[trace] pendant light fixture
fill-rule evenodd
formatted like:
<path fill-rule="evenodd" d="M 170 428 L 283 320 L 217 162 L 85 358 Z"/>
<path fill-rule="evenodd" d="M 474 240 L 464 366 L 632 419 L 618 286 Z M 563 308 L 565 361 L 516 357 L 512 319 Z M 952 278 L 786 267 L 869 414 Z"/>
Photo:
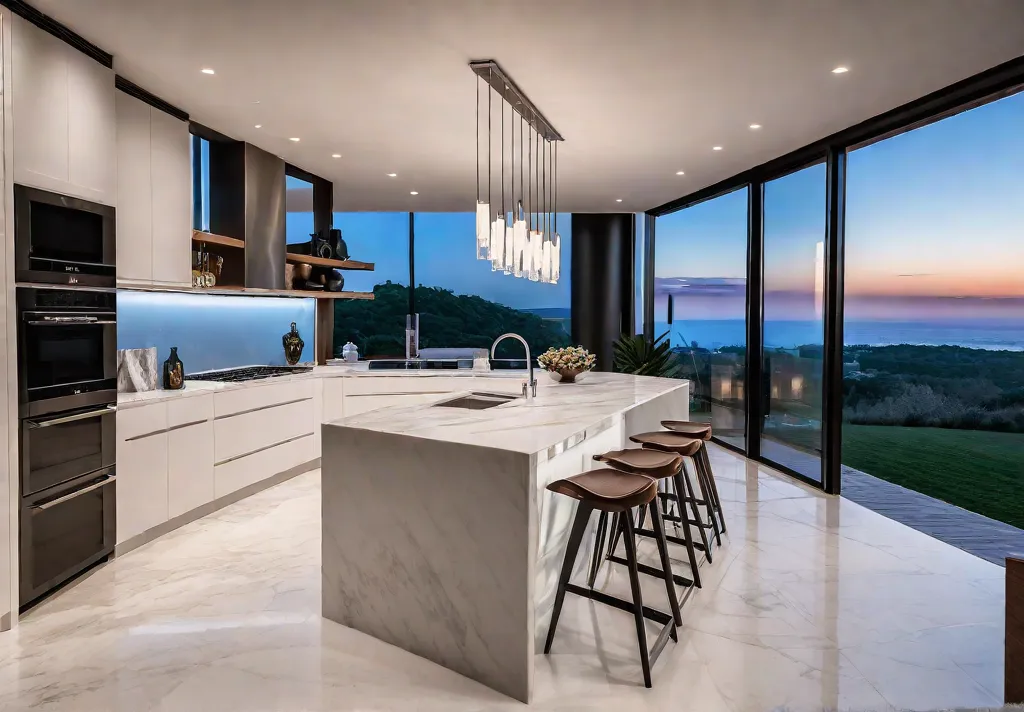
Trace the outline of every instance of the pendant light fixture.
<path fill-rule="evenodd" d="M 492 270 L 547 283 L 557 283 L 560 261 L 560 239 L 557 233 L 556 195 L 557 191 L 557 162 L 555 156 L 558 141 L 564 140 L 494 60 L 470 62 L 470 67 L 477 75 L 477 211 L 476 216 L 477 258 L 491 261 Z M 480 80 L 487 81 L 487 182 L 486 201 L 481 188 L 480 130 Z M 493 200 L 492 154 L 495 147 L 492 118 L 493 94 L 498 94 L 501 114 L 501 129 L 498 135 L 501 156 L 498 167 L 501 171 L 497 186 L 501 192 L 500 202 Z M 519 183 L 516 191 L 516 144 L 514 120 L 519 114 Z M 506 147 L 505 130 L 506 104 L 510 115 L 509 141 Z M 506 150 L 508 154 L 509 190 L 505 192 Z"/>
<path fill-rule="evenodd" d="M 490 212 L 489 201 L 481 201 L 480 174 L 480 84 L 482 79 L 478 74 L 477 83 L 477 98 L 476 102 L 477 130 L 476 151 L 477 155 L 476 164 L 477 197 L 476 214 L 476 228 L 477 258 L 483 260 L 490 259 Z M 490 189 L 490 105 L 491 91 L 488 85 L 488 194 Z"/>
<path fill-rule="evenodd" d="M 519 187 L 520 193 L 515 207 L 516 211 L 513 226 L 513 269 L 512 274 L 516 277 L 523 277 L 523 260 L 528 237 L 528 231 L 524 207 L 524 197 L 525 193 L 524 186 L 523 155 L 523 118 L 520 114 L 519 129 L 519 170 L 520 178 Z"/>

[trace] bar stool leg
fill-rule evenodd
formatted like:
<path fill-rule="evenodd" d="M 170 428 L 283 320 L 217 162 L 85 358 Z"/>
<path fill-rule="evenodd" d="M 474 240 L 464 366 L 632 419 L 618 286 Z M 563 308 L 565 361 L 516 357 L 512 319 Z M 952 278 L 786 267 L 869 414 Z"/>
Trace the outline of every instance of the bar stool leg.
<path fill-rule="evenodd" d="M 598 525 L 589 574 L 588 575 L 588 588 L 593 588 L 603 559 L 602 552 L 605 542 L 608 519 L 608 513 L 601 510 L 598 521 Z"/>
<path fill-rule="evenodd" d="M 681 613 L 673 579 L 664 525 L 660 510 L 660 505 L 656 498 L 648 505 L 650 509 L 653 528 L 659 552 L 662 569 L 665 573 L 665 583 L 672 613 L 677 627 L 682 625 Z"/>
<path fill-rule="evenodd" d="M 622 531 L 620 521 L 623 515 L 619 513 L 615 513 L 612 518 L 612 535 L 609 541 L 609 547 L 606 556 L 606 558 L 614 555 Z"/>
<path fill-rule="evenodd" d="M 566 591 L 566 587 L 571 576 L 577 554 L 593 510 L 592 506 L 581 501 L 578 503 L 559 578 L 553 610 L 544 650 L 545 655 L 550 652 Z M 646 653 L 646 645 L 643 649 Z"/>
<path fill-rule="evenodd" d="M 621 526 L 624 531 L 624 538 L 631 586 L 633 607 L 645 687 L 652 687 L 649 654 L 647 646 L 643 610 L 643 606 L 636 557 L 636 544 L 633 521 L 629 512 L 620 517 Z"/>
<path fill-rule="evenodd" d="M 710 485 L 707 479 L 707 475 L 698 451 L 698 456 L 693 457 L 692 460 L 699 485 L 706 513 L 710 521 L 711 527 L 714 534 L 717 545 L 721 548 L 721 538 L 717 516 L 715 511 L 713 498 Z"/>
<path fill-rule="evenodd" d="M 699 452 L 704 465 L 705 472 L 710 483 L 714 498 L 715 507 L 718 513 L 721 527 L 722 534 L 726 533 L 726 525 L 720 497 L 712 468 L 706 442 Z"/>
<path fill-rule="evenodd" d="M 689 476 L 688 469 L 684 458 L 681 470 L 681 484 L 685 493 L 683 498 L 688 502 L 696 526 L 697 526 L 706 557 L 710 564 L 713 560 L 712 551 L 703 524 L 696 501 L 697 500 L 695 488 Z"/>
<path fill-rule="evenodd" d="M 698 566 L 698 562 L 694 545 L 691 528 L 686 522 L 687 517 L 683 516 L 683 536 L 690 564 L 694 585 L 697 589 L 702 587 Z M 680 499 L 680 510 L 685 514 L 685 507 L 681 504 L 686 495 L 686 489 L 682 479 L 682 473 L 677 473 L 673 478 L 675 481 L 676 490 L 683 493 Z"/>

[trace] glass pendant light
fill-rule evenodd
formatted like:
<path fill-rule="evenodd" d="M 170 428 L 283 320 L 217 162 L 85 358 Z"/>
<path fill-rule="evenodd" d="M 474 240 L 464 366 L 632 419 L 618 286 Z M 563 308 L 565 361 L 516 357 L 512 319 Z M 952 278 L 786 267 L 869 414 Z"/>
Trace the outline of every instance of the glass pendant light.
<path fill-rule="evenodd" d="M 528 233 L 523 204 L 523 196 L 525 189 L 523 166 L 523 118 L 520 114 L 520 138 L 519 142 L 520 164 L 520 195 L 515 207 L 513 226 L 512 253 L 512 274 L 516 277 L 523 277 L 523 259 L 528 237 Z"/>
<path fill-rule="evenodd" d="M 477 161 L 477 194 L 476 217 L 476 231 L 477 259 L 486 260 L 490 259 L 490 247 L 491 237 L 489 196 L 487 201 L 481 200 L 480 179 L 480 115 L 479 98 L 481 78 L 478 74 L 476 111 L 477 121 L 477 139 L 476 143 Z M 489 84 L 488 89 L 488 195 L 490 190 L 490 117 L 491 89 Z"/>
<path fill-rule="evenodd" d="M 509 147 L 510 169 L 510 184 L 509 201 L 510 213 L 506 214 L 504 241 L 504 249 L 503 270 L 505 274 L 514 274 L 515 255 L 514 246 L 515 188 L 515 156 L 514 152 L 515 144 L 514 114 L 510 103 L 510 143 Z M 504 141 L 504 102 L 502 103 L 502 141 Z M 504 209 L 504 188 L 502 203 Z M 503 177 L 504 175 L 504 157 L 503 159 Z"/>
<path fill-rule="evenodd" d="M 560 277 L 560 258 L 561 254 L 560 245 L 560 236 L 558 232 L 557 223 L 558 216 L 557 207 L 557 149 L 558 143 L 556 142 L 554 146 L 553 157 L 553 173 L 554 179 L 552 183 L 552 213 L 554 222 L 551 238 L 552 247 L 551 280 L 552 284 L 557 284 Z"/>
<path fill-rule="evenodd" d="M 502 99 L 501 108 L 501 131 L 500 138 L 501 160 L 500 168 L 501 172 L 500 184 L 501 194 L 501 211 L 492 226 L 491 239 L 491 253 L 492 271 L 504 271 L 505 267 L 506 239 L 506 220 L 504 183 L 505 171 L 504 130 L 504 119 L 505 115 L 504 106 L 504 99 Z"/>

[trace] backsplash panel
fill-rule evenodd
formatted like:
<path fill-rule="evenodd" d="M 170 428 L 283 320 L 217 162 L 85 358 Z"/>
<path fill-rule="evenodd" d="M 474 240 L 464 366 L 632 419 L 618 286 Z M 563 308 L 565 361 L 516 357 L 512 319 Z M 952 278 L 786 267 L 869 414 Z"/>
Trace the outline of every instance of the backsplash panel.
<path fill-rule="evenodd" d="M 311 363 L 314 359 L 315 299 L 228 296 L 197 294 L 119 291 L 118 296 L 118 349 L 157 347 L 158 365 L 168 358 L 171 346 L 176 346 L 187 373 L 255 365 L 286 365 L 282 336 L 289 331 L 290 323 L 295 321 L 304 343 L 300 363 Z"/>

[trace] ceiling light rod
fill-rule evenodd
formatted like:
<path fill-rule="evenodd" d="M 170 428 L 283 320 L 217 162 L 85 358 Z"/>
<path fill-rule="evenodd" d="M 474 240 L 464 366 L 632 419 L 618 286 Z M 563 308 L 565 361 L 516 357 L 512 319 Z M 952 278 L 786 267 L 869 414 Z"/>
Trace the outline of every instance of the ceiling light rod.
<path fill-rule="evenodd" d="M 470 68 L 480 77 L 487 82 L 496 93 L 509 103 L 511 107 L 525 119 L 531 127 L 545 139 L 551 141 L 563 141 L 564 139 L 508 75 L 504 71 L 495 60 L 477 60 L 469 62 Z"/>

